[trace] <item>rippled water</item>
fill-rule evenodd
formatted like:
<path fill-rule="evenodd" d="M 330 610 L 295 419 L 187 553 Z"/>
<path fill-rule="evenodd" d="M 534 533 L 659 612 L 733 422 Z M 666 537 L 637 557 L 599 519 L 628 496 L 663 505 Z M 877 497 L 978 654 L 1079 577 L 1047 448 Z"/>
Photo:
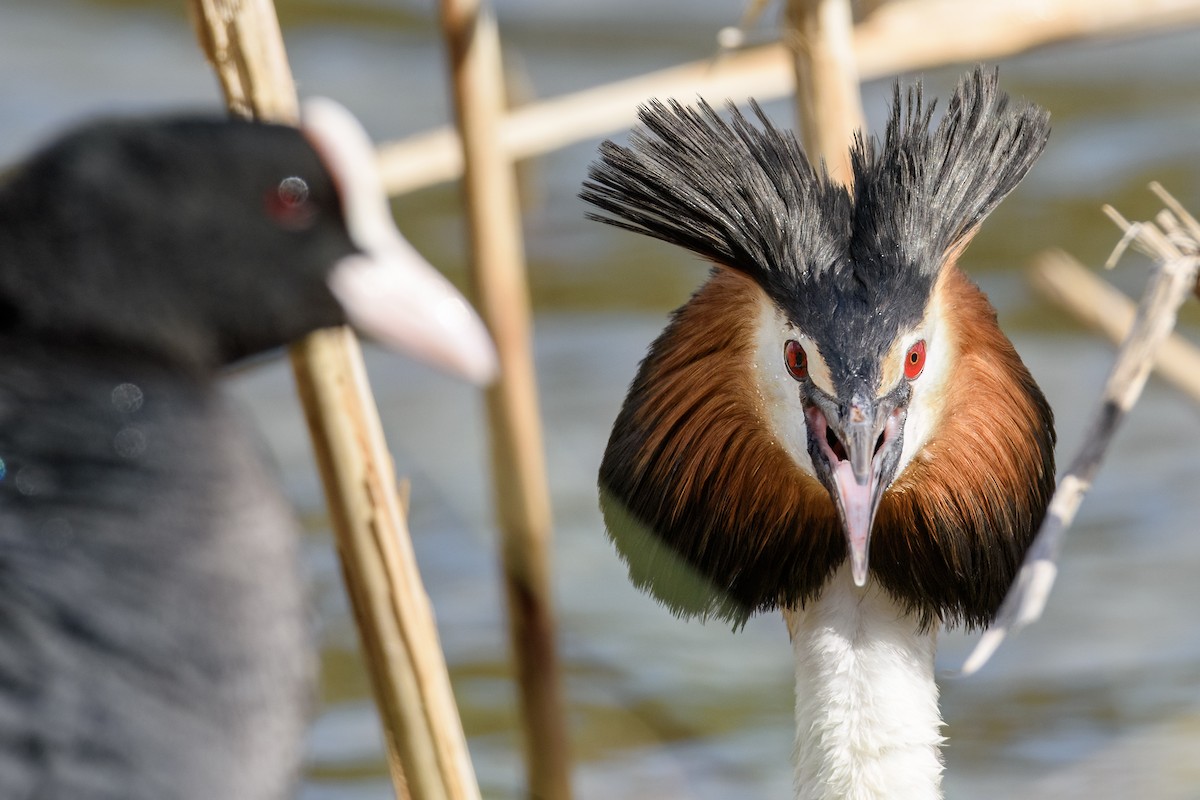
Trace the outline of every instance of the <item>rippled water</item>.
<path fill-rule="evenodd" d="M 610 424 L 645 346 L 705 272 L 686 254 L 586 222 L 575 192 L 597 142 L 587 142 L 539 160 L 526 171 L 526 231 L 537 316 L 537 351 L 556 524 L 555 586 L 580 798 L 736 798 L 788 796 L 792 729 L 790 648 L 778 617 L 759 617 L 736 636 L 722 626 L 681 622 L 630 587 L 601 530 L 593 480 Z M 1197 517 L 1200 421 L 1195 405 L 1153 380 L 1085 505 L 1064 553 L 1061 577 L 1045 620 L 1007 645 L 981 676 L 941 681 L 950 744 L 946 752 L 948 797 L 1200 798 L 1200 645 Z M 1050 148 L 1029 179 L 991 219 L 964 261 L 1000 309 L 1001 318 L 1057 410 L 1064 463 L 1078 445 L 1111 352 L 1031 294 L 1020 268 L 1041 247 L 1062 245 L 1095 264 L 1118 238 L 1098 207 L 1111 201 L 1133 218 L 1155 210 L 1144 184 L 1158 178 L 1194 209 L 1200 208 L 1200 81 L 1196 80 L 1200 34 L 1183 32 L 1154 39 L 1057 47 L 1003 63 L 1002 80 L 1010 90 L 1048 106 L 1055 122 Z M 413 479 L 412 525 L 422 572 L 433 600 L 478 774 L 487 797 L 520 797 L 522 781 L 484 454 L 481 404 L 472 390 L 389 355 L 369 351 L 371 374 L 399 470 Z M 0 163 L 9 162 L 68 122 L 99 113 L 220 105 L 217 90 L 177 3 L 132 0 L 85 4 L 7 0 L 0 12 Z M 331 545 L 306 435 L 285 365 L 275 360 L 229 382 L 274 454 L 286 489 L 307 524 L 306 552 L 324 644 L 323 703 L 310 740 L 305 800 L 390 797 L 377 727 Z M 291 59 L 304 94 L 327 94 L 349 105 L 381 140 L 442 123 L 447 113 L 443 64 L 429 2 L 282 2 Z M 714 30 L 742 12 L 733 0 L 591 3 L 574 0 L 501 0 L 497 5 L 506 42 L 536 93 L 546 96 L 708 55 Z M 452 187 L 420 192 L 398 203 L 402 228 L 459 281 L 464 274 L 462 228 Z M 973 642 L 951 633 L 943 637 L 939 664 L 956 668 Z M 887 82 L 865 87 L 872 125 L 884 118 Z M 1132 259 L 1113 278 L 1132 292 L 1140 288 L 1145 268 Z M 931 92 L 946 95 L 959 69 L 926 75 Z M 776 102 L 770 112 L 785 122 L 791 110 Z"/>

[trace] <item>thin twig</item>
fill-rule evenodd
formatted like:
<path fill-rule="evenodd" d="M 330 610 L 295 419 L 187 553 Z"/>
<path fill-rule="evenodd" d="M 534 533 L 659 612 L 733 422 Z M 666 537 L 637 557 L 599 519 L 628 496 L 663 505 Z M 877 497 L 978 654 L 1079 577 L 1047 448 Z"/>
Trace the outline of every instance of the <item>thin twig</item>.
<path fill-rule="evenodd" d="M 1041 294 L 1090 328 L 1101 333 L 1118 347 L 1128 334 L 1136 316 L 1136 305 L 1123 294 L 1062 250 L 1050 250 L 1035 257 L 1030 270 L 1031 283 Z M 1172 333 L 1162 345 L 1154 364 L 1156 374 L 1200 404 L 1200 349 L 1178 333 Z"/>
<path fill-rule="evenodd" d="M 1123 235 L 1106 260 L 1103 265 L 1105 270 L 1113 270 L 1129 247 L 1140 233 L 1140 225 L 1131 225 L 1126 227 Z M 1105 210 L 1106 212 L 1112 208 L 1106 206 Z"/>
<path fill-rule="evenodd" d="M 1117 354 L 1102 395 L 1100 407 L 1076 456 L 1061 481 L 1051 502 L 1046 518 L 992 627 L 983 635 L 961 669 L 964 676 L 979 671 L 1008 635 L 1040 618 L 1057 574 L 1056 563 L 1063 539 L 1095 475 L 1119 425 L 1139 398 L 1158 352 L 1175 326 L 1179 307 L 1193 290 L 1200 267 L 1200 239 L 1191 234 L 1200 230 L 1190 215 L 1169 214 L 1158 222 L 1130 223 L 1114 210 L 1105 209 L 1125 232 L 1137 230 L 1131 243 L 1157 261 L 1139 305 L 1134 324 Z M 1179 205 L 1171 198 L 1168 207 Z M 1165 195 L 1159 186 L 1155 191 Z"/>

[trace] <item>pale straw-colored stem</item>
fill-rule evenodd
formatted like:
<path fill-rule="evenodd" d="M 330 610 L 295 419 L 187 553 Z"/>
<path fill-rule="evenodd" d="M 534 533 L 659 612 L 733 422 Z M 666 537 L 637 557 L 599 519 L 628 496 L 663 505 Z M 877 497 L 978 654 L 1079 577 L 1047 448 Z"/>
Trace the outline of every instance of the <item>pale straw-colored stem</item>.
<path fill-rule="evenodd" d="M 559 800 L 570 797 L 569 754 L 557 651 L 550 577 L 551 514 L 531 340 L 531 315 L 513 161 L 497 143 L 505 102 L 499 35 L 493 15 L 479 0 L 441 0 L 441 18 L 449 55 L 453 95 L 465 169 L 463 191 L 469 232 L 474 300 L 497 346 L 501 377 L 486 392 L 491 445 L 493 486 L 502 539 L 501 548 L 511 641 L 517 675 L 530 796 L 539 800 Z"/>
<path fill-rule="evenodd" d="M 863 128 L 864 119 L 859 88 L 859 78 L 853 45 L 853 20 L 850 0 L 789 0 L 784 41 L 792 50 L 795 79 L 797 115 L 800 138 L 811 161 L 823 160 L 832 178 L 847 185 L 852 182 L 849 154 L 854 135 Z"/>
<path fill-rule="evenodd" d="M 1118 37 L 1200 24 L 1200 0 L 894 0 L 879 7 L 853 28 L 851 42 L 856 74 L 863 81 L 950 64 L 992 61 L 1056 42 L 1095 37 Z M 726 98 L 740 102 L 751 96 L 763 101 L 787 96 L 795 90 L 794 62 L 787 47 L 778 44 L 761 46 L 677 66 L 524 106 L 500 117 L 495 143 L 511 161 L 529 158 L 578 142 L 624 130 L 635 124 L 638 105 L 653 97 L 692 101 L 698 95 L 720 105 Z M 462 150 L 453 126 L 446 126 L 380 147 L 381 164 L 388 193 L 397 195 L 457 178 L 462 174 Z"/>
<path fill-rule="evenodd" d="M 385 733 L 396 794 L 426 800 L 476 800 L 480 797 L 428 599 L 418 572 L 390 458 L 355 334 L 347 328 L 319 331 L 290 349 L 300 397 L 312 436 L 348 589 Z M 298 103 L 275 11 L 270 0 L 191 0 L 190 6 L 201 45 L 217 73 L 231 111 L 241 116 L 290 123 L 297 121 Z"/>

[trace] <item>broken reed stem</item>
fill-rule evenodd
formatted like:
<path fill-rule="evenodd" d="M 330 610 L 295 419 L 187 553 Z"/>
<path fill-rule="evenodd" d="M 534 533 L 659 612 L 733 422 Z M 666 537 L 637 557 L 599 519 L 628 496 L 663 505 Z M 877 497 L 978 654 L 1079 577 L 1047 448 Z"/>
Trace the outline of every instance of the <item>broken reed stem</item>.
<path fill-rule="evenodd" d="M 1043 295 L 1089 327 L 1101 333 L 1117 346 L 1126 338 L 1136 316 L 1136 305 L 1121 292 L 1103 280 L 1066 252 L 1054 250 L 1037 255 L 1031 265 L 1030 278 L 1035 288 Z M 1200 349 L 1177 333 L 1171 333 L 1162 345 L 1153 367 L 1155 373 L 1200 404 Z"/>
<path fill-rule="evenodd" d="M 431 608 L 418 573 L 390 459 L 355 334 L 347 328 L 319 331 L 291 348 L 290 355 L 322 478 L 345 578 L 387 742 L 389 764 L 397 796 L 425 800 L 477 800 L 480 795 L 471 766 Z M 294 124 L 298 117 L 298 103 L 275 11 L 270 0 L 191 0 L 190 6 L 202 48 L 217 73 L 231 111 L 237 115 Z"/>
<path fill-rule="evenodd" d="M 994 60 L 1055 42 L 1090 37 L 1127 35 L 1200 24 L 1200 0 L 1057 0 L 892 0 L 876 9 L 853 29 L 851 41 L 855 72 L 862 81 L 954 63 Z M 783 44 L 756 47 L 677 66 L 521 107 L 500 118 L 495 143 L 511 162 L 543 154 L 573 143 L 627 129 L 636 122 L 637 106 L 652 96 L 690 101 L 699 95 L 712 101 L 780 98 L 796 90 L 794 59 Z M 395 196 L 456 178 L 462 174 L 462 149 L 453 126 L 446 126 L 380 147 L 381 170 L 387 191 Z"/>
<path fill-rule="evenodd" d="M 1135 315 L 1134 323 L 1117 354 L 1102 393 L 1100 406 L 1085 436 L 1083 444 L 1063 476 L 1049 506 L 1048 513 L 991 628 L 986 631 L 962 667 L 962 674 L 972 674 L 984 665 L 1010 632 L 1018 630 L 1040 618 L 1057 574 L 1056 562 L 1061 544 L 1121 422 L 1139 398 L 1160 349 L 1175 326 L 1179 307 L 1194 290 L 1200 269 L 1200 227 L 1158 183 L 1150 186 L 1172 211 L 1161 211 L 1154 222 L 1129 223 L 1110 207 L 1104 208 L 1135 246 L 1157 261 Z"/>
<path fill-rule="evenodd" d="M 471 272 L 477 306 L 496 344 L 501 374 L 486 394 L 492 455 L 492 478 L 502 540 L 501 548 L 510 635 L 518 682 L 530 796 L 539 800 L 564 800 L 571 795 L 568 742 L 556 645 L 550 574 L 551 515 L 531 341 L 531 315 L 513 161 L 497 144 L 505 103 L 499 35 L 494 17 L 480 0 L 441 0 L 441 18 L 449 57 L 455 108 L 465 167 L 463 189 L 471 249 Z"/>

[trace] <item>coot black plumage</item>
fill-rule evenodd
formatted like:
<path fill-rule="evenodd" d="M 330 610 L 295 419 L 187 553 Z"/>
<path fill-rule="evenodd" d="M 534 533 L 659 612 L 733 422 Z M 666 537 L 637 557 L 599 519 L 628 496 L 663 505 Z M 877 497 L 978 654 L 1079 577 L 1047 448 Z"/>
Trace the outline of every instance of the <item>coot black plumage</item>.
<path fill-rule="evenodd" d="M 0 191 L 0 798 L 143 799 L 281 798 L 294 788 L 313 670 L 292 518 L 213 380 L 222 366 L 331 325 L 354 321 L 385 342 L 409 345 L 475 379 L 487 378 L 493 359 L 483 328 L 452 288 L 418 260 L 395 231 L 371 171 L 371 150 L 348 114 L 327 105 L 314 108 L 303 133 L 291 127 L 197 118 L 96 124 L 68 135 L 19 167 Z"/>

